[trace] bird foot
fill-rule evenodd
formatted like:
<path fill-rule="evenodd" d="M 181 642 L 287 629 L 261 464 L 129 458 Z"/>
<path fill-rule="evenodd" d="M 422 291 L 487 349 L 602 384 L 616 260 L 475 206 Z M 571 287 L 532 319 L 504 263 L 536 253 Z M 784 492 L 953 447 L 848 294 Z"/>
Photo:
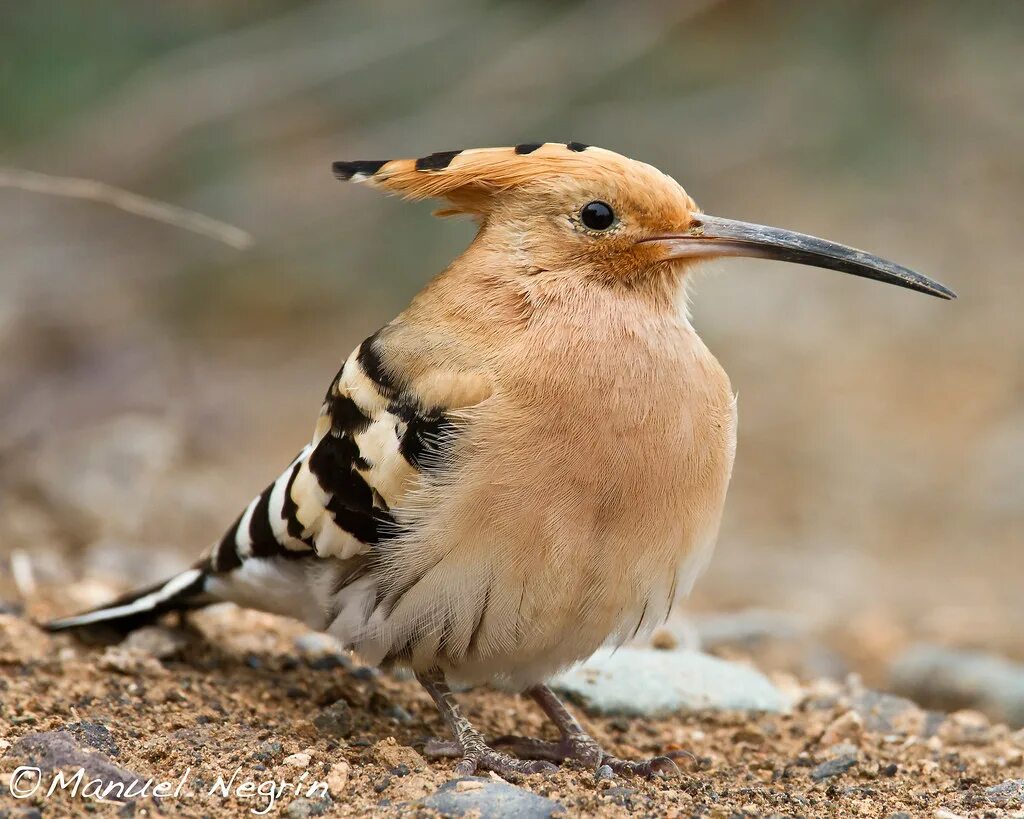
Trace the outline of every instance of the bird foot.
<path fill-rule="evenodd" d="M 475 742 L 465 747 L 458 741 L 431 739 L 424 745 L 424 755 L 429 759 L 450 758 L 460 758 L 455 768 L 456 776 L 471 776 L 479 771 L 492 771 L 502 777 L 512 779 L 533 774 L 549 774 L 558 770 L 558 766 L 542 759 L 521 759 L 490 747 L 482 743 Z"/>
<path fill-rule="evenodd" d="M 617 775 L 626 777 L 637 776 L 648 778 L 662 778 L 679 775 L 680 771 L 673 760 L 666 756 L 659 756 L 643 761 L 629 761 L 606 754 L 596 740 L 586 734 L 577 734 L 552 742 L 526 737 L 508 735 L 497 738 L 493 744 L 509 751 L 522 759 L 538 759 L 553 762 L 573 762 L 594 771 L 605 765 Z"/>

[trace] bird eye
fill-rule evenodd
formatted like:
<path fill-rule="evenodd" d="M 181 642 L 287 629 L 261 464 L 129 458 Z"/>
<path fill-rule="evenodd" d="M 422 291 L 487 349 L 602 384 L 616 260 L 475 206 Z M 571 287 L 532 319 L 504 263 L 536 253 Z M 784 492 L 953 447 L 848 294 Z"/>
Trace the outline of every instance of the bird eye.
<path fill-rule="evenodd" d="M 611 227 L 615 220 L 615 216 L 611 207 L 606 203 L 599 200 L 595 200 L 585 205 L 580 212 L 580 217 L 584 226 L 591 230 L 600 231 L 606 230 Z"/>

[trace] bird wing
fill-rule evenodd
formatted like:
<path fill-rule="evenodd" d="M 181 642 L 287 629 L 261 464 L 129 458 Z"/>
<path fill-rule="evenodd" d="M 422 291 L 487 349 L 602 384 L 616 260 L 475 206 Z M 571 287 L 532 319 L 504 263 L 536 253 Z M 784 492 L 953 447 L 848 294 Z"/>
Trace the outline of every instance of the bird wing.
<path fill-rule="evenodd" d="M 410 336 L 406 328 L 392 324 L 365 340 L 346 361 L 328 389 L 312 439 L 274 483 L 254 498 L 209 554 L 212 572 L 230 572 L 251 557 L 309 557 L 348 559 L 364 553 L 401 532 L 402 524 L 395 512 L 412 491 L 421 485 L 424 474 L 451 461 L 450 443 L 458 428 L 450 413 L 479 399 L 489 391 L 481 375 L 448 366 L 435 347 L 429 362 L 421 355 L 403 353 L 401 340 Z"/>

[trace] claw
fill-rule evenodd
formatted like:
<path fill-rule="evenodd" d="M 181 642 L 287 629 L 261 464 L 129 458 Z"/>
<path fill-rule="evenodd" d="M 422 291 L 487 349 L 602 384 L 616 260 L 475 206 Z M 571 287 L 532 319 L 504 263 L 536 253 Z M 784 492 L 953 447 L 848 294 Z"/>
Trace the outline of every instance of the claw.
<path fill-rule="evenodd" d="M 634 762 L 609 756 L 605 756 L 602 760 L 602 764 L 611 768 L 613 772 L 621 776 L 642 776 L 649 779 L 674 777 L 680 775 L 680 771 L 673 760 L 666 756 L 657 756 L 643 762 Z"/>

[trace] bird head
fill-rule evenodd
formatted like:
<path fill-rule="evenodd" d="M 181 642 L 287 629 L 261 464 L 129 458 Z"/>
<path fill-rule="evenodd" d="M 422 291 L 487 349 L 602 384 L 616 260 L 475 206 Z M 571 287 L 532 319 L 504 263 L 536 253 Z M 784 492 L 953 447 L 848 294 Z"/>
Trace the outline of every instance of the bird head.
<path fill-rule="evenodd" d="M 601 148 L 572 142 L 523 144 L 513 147 L 440 152 L 416 159 L 334 162 L 337 178 L 359 182 L 413 199 L 438 198 L 445 202 L 438 215 L 466 214 L 482 222 L 481 237 L 504 254 L 510 265 L 528 274 L 549 273 L 592 278 L 611 283 L 632 285 L 665 280 L 668 274 L 684 273 L 694 261 L 724 256 L 742 256 L 789 261 L 878 280 L 948 299 L 956 297 L 950 289 L 907 268 L 856 249 L 797 232 L 703 214 L 679 183 L 654 167 Z"/>

